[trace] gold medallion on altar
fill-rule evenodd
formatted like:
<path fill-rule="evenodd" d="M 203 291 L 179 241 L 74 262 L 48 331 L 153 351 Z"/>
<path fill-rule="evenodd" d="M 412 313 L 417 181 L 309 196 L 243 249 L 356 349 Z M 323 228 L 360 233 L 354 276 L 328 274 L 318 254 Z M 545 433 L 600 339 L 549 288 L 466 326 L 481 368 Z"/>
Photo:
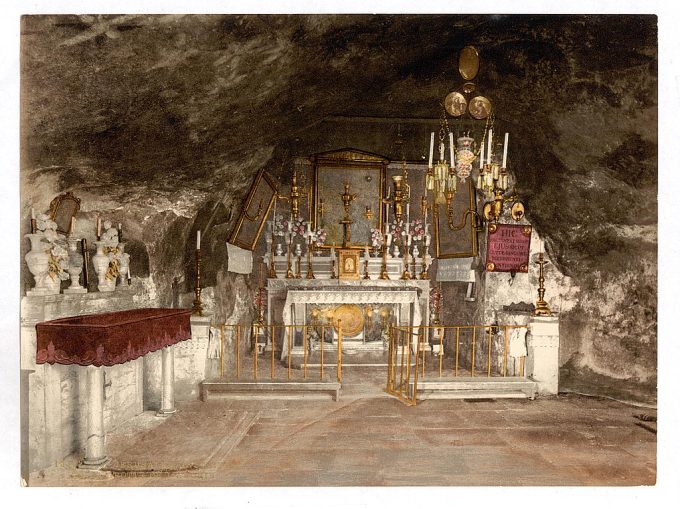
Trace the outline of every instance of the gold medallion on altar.
<path fill-rule="evenodd" d="M 345 336 L 354 336 L 363 330 L 364 324 L 364 315 L 361 308 L 357 305 L 353 304 L 344 304 L 334 309 L 333 314 L 333 326 L 337 333 L 338 327 L 338 321 L 340 321 L 344 337 Z"/>

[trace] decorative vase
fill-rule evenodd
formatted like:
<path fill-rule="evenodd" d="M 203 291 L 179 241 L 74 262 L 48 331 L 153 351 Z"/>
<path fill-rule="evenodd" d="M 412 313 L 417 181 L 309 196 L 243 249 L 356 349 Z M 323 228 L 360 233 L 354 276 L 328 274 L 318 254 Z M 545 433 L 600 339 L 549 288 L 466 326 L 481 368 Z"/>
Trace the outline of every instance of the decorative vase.
<path fill-rule="evenodd" d="M 26 254 L 25 259 L 29 269 L 34 278 L 35 282 L 34 288 L 28 291 L 26 295 L 43 295 L 47 294 L 48 290 L 46 285 L 46 281 L 49 263 L 49 257 L 48 246 L 41 241 L 45 238 L 44 233 L 26 234 L 25 236 L 31 241 L 31 250 Z"/>
<path fill-rule="evenodd" d="M 294 254 L 298 257 L 301 256 L 302 252 L 301 246 L 298 242 L 296 245 Z"/>
<path fill-rule="evenodd" d="M 283 254 L 283 249 L 281 244 L 279 243 L 276 244 L 276 248 L 275 255 L 278 256 L 282 256 Z"/>
<path fill-rule="evenodd" d="M 64 290 L 64 293 L 70 294 L 71 293 L 87 293 L 87 289 L 83 288 L 80 284 L 80 275 L 83 269 L 83 257 L 78 248 L 80 239 L 70 237 L 68 238 L 69 248 L 69 260 L 68 271 L 71 281 L 70 287 Z"/>
<path fill-rule="evenodd" d="M 104 252 L 104 248 L 107 242 L 101 241 L 95 241 L 96 248 L 96 252 L 92 259 L 95 271 L 98 277 L 98 290 L 101 292 L 109 292 L 114 291 L 116 282 L 115 279 L 107 279 L 106 275 L 109 265 L 109 257 Z"/>
<path fill-rule="evenodd" d="M 394 258 L 398 258 L 400 255 L 400 251 L 398 246 L 395 242 L 393 245 L 393 256 Z"/>
<path fill-rule="evenodd" d="M 125 242 L 120 242 L 117 247 L 118 248 L 119 268 L 119 272 L 120 284 L 122 285 L 126 282 L 129 265 L 130 255 L 124 252 Z"/>

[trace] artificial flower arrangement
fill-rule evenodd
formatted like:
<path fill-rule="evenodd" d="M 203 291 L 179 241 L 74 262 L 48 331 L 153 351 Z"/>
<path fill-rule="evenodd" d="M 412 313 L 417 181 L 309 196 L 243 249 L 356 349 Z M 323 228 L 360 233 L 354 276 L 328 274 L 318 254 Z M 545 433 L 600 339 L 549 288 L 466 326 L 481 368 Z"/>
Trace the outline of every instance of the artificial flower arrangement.
<path fill-rule="evenodd" d="M 421 241 L 425 236 L 425 231 L 422 219 L 416 219 L 410 223 L 410 229 L 409 233 L 411 234 L 414 241 Z"/>
<path fill-rule="evenodd" d="M 57 233 L 57 224 L 45 214 L 41 214 L 37 219 L 36 225 L 39 232 L 43 233 L 44 239 L 48 245 L 46 252 L 49 254 L 47 275 L 54 281 L 58 278 L 60 280 L 68 280 L 70 277 L 66 271 L 68 269 L 69 261 L 67 246 L 65 237 Z"/>
<path fill-rule="evenodd" d="M 375 248 L 382 247 L 384 240 L 384 238 L 383 234 L 379 229 L 375 228 L 371 228 L 371 245 Z"/>
<path fill-rule="evenodd" d="M 324 244 L 326 240 L 327 234 L 326 230 L 323 228 L 319 228 L 314 232 L 313 236 L 313 240 L 316 246 L 321 248 Z"/>
<path fill-rule="evenodd" d="M 442 305 L 442 299 L 443 301 L 442 293 L 439 287 L 436 286 L 430 290 L 430 310 L 432 314 L 438 315 Z"/>
<path fill-rule="evenodd" d="M 405 226 L 405 222 L 402 220 L 398 221 L 392 221 L 390 224 L 390 232 L 392 235 L 392 239 L 396 240 L 400 238 L 402 234 L 406 234 Z"/>
<path fill-rule="evenodd" d="M 277 215 L 274 217 L 273 234 L 275 236 L 284 236 L 289 230 L 289 219 L 285 219 L 282 215 Z M 307 230 L 307 221 L 298 215 L 298 218 L 293 221 L 291 225 L 291 231 L 294 236 L 305 237 Z"/>

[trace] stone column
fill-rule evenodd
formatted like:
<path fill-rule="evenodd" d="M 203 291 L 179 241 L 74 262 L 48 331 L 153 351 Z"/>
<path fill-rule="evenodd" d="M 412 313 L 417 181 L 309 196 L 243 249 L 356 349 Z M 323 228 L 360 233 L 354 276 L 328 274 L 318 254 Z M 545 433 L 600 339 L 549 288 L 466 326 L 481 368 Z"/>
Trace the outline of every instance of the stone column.
<path fill-rule="evenodd" d="M 161 407 L 156 415 L 160 417 L 167 416 L 176 412 L 174 396 L 174 346 L 169 346 L 162 349 L 162 361 L 161 386 L 162 390 L 161 401 Z"/>
<path fill-rule="evenodd" d="M 534 316 L 529 321 L 529 334 L 527 340 L 527 346 L 528 352 L 526 366 L 526 375 L 538 383 L 538 393 L 544 395 L 556 395 L 558 391 L 559 369 L 559 321 L 557 316 L 546 317 Z"/>
<path fill-rule="evenodd" d="M 103 410 L 104 406 L 103 367 L 86 366 L 88 397 L 87 420 L 87 429 L 86 450 L 85 457 L 78 468 L 95 469 L 101 468 L 109 459 L 106 454 L 104 418 Z"/>

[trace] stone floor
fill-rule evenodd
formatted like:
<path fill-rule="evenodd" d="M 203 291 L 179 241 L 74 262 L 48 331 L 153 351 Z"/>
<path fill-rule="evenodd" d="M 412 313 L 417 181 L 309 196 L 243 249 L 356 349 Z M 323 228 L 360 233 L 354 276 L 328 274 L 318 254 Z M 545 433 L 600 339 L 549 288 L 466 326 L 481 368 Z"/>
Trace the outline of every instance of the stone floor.
<path fill-rule="evenodd" d="M 412 408 L 381 392 L 382 377 L 374 376 L 370 384 L 358 369 L 346 371 L 340 401 L 307 398 L 264 400 L 222 399 L 178 403 L 178 413 L 168 418 L 156 418 L 148 411 L 108 434 L 108 450 L 112 460 L 105 471 L 94 472 L 75 469 L 79 456 L 70 457 L 60 465 L 31 475 L 31 486 L 523 486 L 635 486 L 656 484 L 656 456 L 655 411 L 633 407 L 615 401 L 573 395 L 525 400 L 427 400 Z M 652 418 L 645 421 L 640 418 L 641 413 Z"/>

